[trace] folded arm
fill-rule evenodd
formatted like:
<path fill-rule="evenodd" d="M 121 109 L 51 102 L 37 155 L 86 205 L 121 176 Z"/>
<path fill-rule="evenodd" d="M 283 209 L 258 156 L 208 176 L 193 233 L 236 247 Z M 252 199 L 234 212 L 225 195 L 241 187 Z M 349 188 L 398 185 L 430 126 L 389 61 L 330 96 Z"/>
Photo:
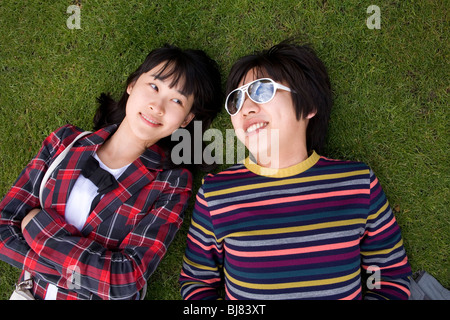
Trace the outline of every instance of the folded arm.
<path fill-rule="evenodd" d="M 182 222 L 184 209 L 190 194 L 190 189 L 181 188 L 162 194 L 152 208 L 127 235 L 118 248 L 113 250 L 106 248 L 98 242 L 82 235 L 75 227 L 67 223 L 58 213 L 51 209 L 40 210 L 28 223 L 23 230 L 24 238 L 33 251 L 55 269 L 61 278 L 56 284 L 63 289 L 85 292 L 90 292 L 103 299 L 130 299 L 142 288 L 165 254 L 169 245 L 172 241 Z"/>

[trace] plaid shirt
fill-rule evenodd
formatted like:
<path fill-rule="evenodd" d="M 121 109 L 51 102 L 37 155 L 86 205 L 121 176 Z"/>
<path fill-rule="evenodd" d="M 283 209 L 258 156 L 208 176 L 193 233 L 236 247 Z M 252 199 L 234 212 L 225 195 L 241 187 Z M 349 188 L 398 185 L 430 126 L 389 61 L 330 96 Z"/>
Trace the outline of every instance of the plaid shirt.
<path fill-rule="evenodd" d="M 66 222 L 64 217 L 66 203 L 71 190 L 86 160 L 92 155 L 118 127 L 112 126 L 100 130 L 77 141 L 61 164 L 52 174 L 43 191 L 44 208 L 28 224 L 22 234 L 20 225 L 22 220 L 31 209 L 40 207 L 38 198 L 40 183 L 51 162 L 82 130 L 68 125 L 59 129 L 46 138 L 37 156 L 29 163 L 0 204 L 0 259 L 14 266 L 31 272 L 35 281 L 33 292 L 37 300 L 44 297 L 49 283 L 58 286 L 57 299 L 133 299 L 157 266 L 182 223 L 184 209 L 191 194 L 192 174 L 185 169 L 161 170 L 162 153 L 156 145 L 148 149 L 130 165 L 118 180 L 120 186 L 105 195 L 89 216 L 81 232 Z"/>

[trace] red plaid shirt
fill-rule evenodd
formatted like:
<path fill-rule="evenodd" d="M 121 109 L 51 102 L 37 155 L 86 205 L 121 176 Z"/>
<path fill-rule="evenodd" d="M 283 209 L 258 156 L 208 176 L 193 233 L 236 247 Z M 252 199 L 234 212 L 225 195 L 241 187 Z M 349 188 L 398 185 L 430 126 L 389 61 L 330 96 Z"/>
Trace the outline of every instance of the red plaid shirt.
<path fill-rule="evenodd" d="M 156 145 L 148 149 L 130 165 L 118 180 L 119 186 L 104 196 L 88 217 L 81 232 L 66 222 L 64 217 L 66 203 L 71 190 L 85 162 L 105 141 L 115 131 L 116 125 L 104 128 L 77 141 L 59 167 L 52 174 L 43 191 L 44 208 L 28 224 L 22 234 L 20 226 L 22 220 L 31 209 L 40 207 L 38 198 L 40 183 L 51 162 L 82 130 L 68 124 L 52 133 L 44 142 L 37 156 L 29 163 L 0 204 L 0 259 L 14 266 L 31 272 L 35 281 L 33 292 L 37 300 L 44 297 L 49 283 L 58 286 L 58 299 L 133 299 L 157 266 L 182 223 L 183 213 L 191 194 L 192 174 L 185 169 L 161 170 L 162 152 Z"/>

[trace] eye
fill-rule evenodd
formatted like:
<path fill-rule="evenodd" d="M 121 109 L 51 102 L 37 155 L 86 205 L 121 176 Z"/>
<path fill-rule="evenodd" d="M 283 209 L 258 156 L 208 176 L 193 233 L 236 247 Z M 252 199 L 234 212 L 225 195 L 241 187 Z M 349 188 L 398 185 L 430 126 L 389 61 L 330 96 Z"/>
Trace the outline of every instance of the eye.
<path fill-rule="evenodd" d="M 151 88 L 158 92 L 159 90 L 158 86 L 152 83 L 149 84 Z"/>
<path fill-rule="evenodd" d="M 173 100 L 172 98 L 172 101 L 182 106 L 183 106 L 183 104 L 182 100 L 174 98 Z"/>

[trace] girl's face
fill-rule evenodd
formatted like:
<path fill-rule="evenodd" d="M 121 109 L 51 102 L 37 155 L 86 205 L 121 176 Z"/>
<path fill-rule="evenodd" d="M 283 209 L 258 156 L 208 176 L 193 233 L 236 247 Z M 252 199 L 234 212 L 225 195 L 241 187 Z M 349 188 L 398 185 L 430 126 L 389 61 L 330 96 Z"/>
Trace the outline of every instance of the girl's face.
<path fill-rule="evenodd" d="M 157 78 L 157 75 L 163 64 L 161 64 L 146 73 L 142 74 L 136 81 L 128 86 L 127 91 L 129 95 L 126 106 L 126 115 L 122 123 L 127 125 L 136 138 L 142 141 L 147 148 L 161 139 L 170 135 L 178 128 L 187 126 L 194 117 L 194 114 L 190 112 L 194 101 L 193 95 L 187 96 L 182 93 L 182 89 L 180 85 L 175 86 L 171 88 L 172 79 L 168 78 L 164 80 Z"/>

